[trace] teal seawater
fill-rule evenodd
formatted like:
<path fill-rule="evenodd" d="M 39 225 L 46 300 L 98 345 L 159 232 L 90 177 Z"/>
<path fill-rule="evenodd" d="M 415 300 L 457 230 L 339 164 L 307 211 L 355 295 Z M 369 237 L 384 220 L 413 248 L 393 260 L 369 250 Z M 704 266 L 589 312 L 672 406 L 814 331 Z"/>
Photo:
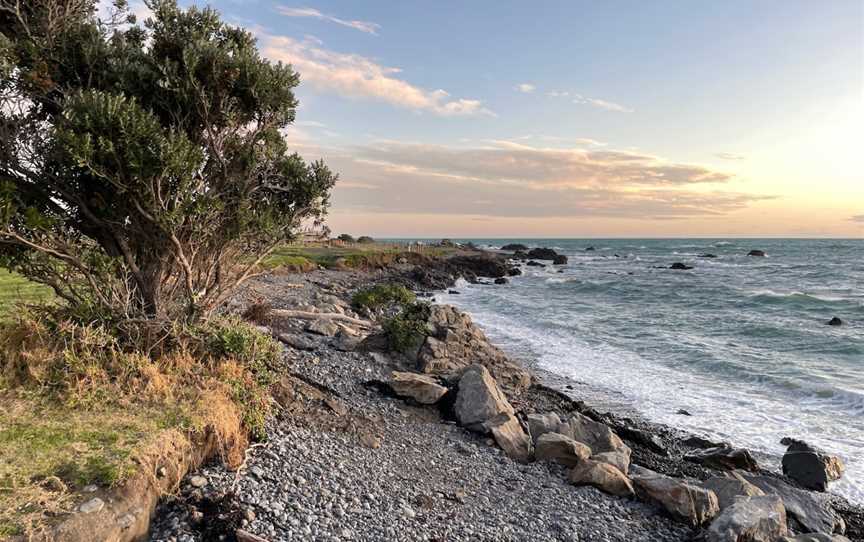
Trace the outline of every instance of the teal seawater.
<path fill-rule="evenodd" d="M 460 295 L 439 296 L 439 300 L 466 308 L 490 336 L 511 352 L 535 359 L 539 366 L 610 393 L 651 419 L 758 450 L 767 466 L 777 468 L 784 449 L 779 442 L 783 436 L 798 437 L 841 456 L 847 464 L 847 475 L 830 489 L 864 505 L 864 240 L 720 239 L 510 240 L 472 239 L 475 244 L 494 248 L 508 242 L 551 247 L 571 258 L 567 267 L 525 268 L 526 274 L 505 286 L 460 285 Z M 654 268 L 682 261 L 695 269 L 683 271 Z M 840 328 L 824 325 L 835 315 L 845 322 Z M 746 256 L 752 248 L 766 251 L 766 258 Z M 692 416 L 677 415 L 678 409 L 686 409 Z M 698 257 L 709 252 L 718 258 Z"/>

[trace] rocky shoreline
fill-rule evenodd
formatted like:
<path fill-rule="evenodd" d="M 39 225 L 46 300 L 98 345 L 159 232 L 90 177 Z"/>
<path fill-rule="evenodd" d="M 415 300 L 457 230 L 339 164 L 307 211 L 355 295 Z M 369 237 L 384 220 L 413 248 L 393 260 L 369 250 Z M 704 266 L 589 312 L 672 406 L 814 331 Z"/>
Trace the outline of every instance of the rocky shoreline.
<path fill-rule="evenodd" d="M 553 375 L 530 371 L 490 344 L 468 316 L 450 307 L 434 305 L 428 319 L 428 337 L 409 354 L 391 352 L 377 324 L 352 311 L 350 294 L 372 283 L 401 283 L 421 293 L 448 289 L 460 275 L 472 281 L 492 281 L 516 275 L 519 268 L 498 255 L 462 253 L 448 259 L 428 260 L 406 254 L 396 265 L 373 271 L 326 271 L 261 277 L 234 304 L 238 313 L 264 301 L 271 309 L 260 324 L 286 344 L 281 373 L 285 375 L 274 390 L 280 413 L 268 422 L 268 440 L 250 449 L 242 468 L 234 473 L 215 463 L 188 477 L 176 496 L 162 503 L 151 529 L 151 541 L 243 540 L 275 542 L 281 540 L 743 540 L 863 540 L 864 513 L 837 496 L 800 489 L 796 482 L 759 467 L 749 452 L 634 418 L 599 412 L 572 396 L 571 383 Z M 528 258 L 555 260 L 552 254 L 524 255 Z"/>

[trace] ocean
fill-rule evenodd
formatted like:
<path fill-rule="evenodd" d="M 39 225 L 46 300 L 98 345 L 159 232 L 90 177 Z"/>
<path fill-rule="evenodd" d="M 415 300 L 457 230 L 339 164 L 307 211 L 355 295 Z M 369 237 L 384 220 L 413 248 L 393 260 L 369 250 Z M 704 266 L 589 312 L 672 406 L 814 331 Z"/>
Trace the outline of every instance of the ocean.
<path fill-rule="evenodd" d="M 645 418 L 755 450 L 764 466 L 779 470 L 783 437 L 799 438 L 842 457 L 847 467 L 846 476 L 829 489 L 864 505 L 864 240 L 732 239 L 572 239 L 464 239 L 493 249 L 511 241 L 552 248 L 570 258 L 568 266 L 522 267 L 525 274 L 502 286 L 459 284 L 457 294 L 437 295 L 438 301 L 465 308 L 495 342 L 515 356 L 532 361 L 540 368 L 577 380 L 623 407 L 640 412 Z M 676 262 L 694 266 L 692 270 L 658 269 Z M 767 257 L 748 257 L 750 249 L 765 250 Z M 845 322 L 839 327 L 825 325 L 834 316 Z M 708 252 L 717 258 L 699 257 Z"/>

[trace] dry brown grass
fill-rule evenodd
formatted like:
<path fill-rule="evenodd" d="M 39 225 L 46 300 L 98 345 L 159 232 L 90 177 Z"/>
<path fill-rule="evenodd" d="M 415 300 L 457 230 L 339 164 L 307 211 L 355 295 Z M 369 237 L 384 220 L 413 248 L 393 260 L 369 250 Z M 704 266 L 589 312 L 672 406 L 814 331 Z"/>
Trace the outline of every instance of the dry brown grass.
<path fill-rule="evenodd" d="M 104 327 L 35 319 L 25 314 L 17 321 L 0 327 L 0 431 L 0 539 L 9 534 L 37 532 L 40 527 L 68 509 L 71 497 L 85 485 L 111 486 L 124 482 L 137 467 L 136 456 L 146 449 L 161 432 L 175 430 L 215 440 L 216 448 L 228 465 L 238 466 L 251 435 L 260 435 L 269 406 L 270 367 L 280 349 L 272 340 L 236 320 L 216 321 L 196 328 L 179 330 L 155 358 L 140 354 Z"/>

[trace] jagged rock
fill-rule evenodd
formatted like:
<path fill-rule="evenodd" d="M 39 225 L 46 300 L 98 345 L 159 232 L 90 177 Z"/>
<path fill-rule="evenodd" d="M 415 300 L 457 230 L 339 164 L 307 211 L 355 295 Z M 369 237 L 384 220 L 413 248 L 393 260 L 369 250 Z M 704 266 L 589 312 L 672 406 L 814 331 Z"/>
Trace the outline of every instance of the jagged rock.
<path fill-rule="evenodd" d="M 795 488 L 777 478 L 771 476 L 743 474 L 744 478 L 767 494 L 780 496 L 783 501 L 788 517 L 794 519 L 808 532 L 835 533 L 845 533 L 845 522 L 829 506 L 821 494 Z"/>
<path fill-rule="evenodd" d="M 782 459 L 782 469 L 784 474 L 797 482 L 803 487 L 817 491 L 827 491 L 828 482 L 841 478 L 845 470 L 845 465 L 839 457 L 823 453 L 801 441 L 791 441 Z"/>
<path fill-rule="evenodd" d="M 631 450 L 625 446 L 624 448 L 615 451 L 603 452 L 595 454 L 590 458 L 593 460 L 609 464 L 614 466 L 624 474 L 628 474 L 631 460 Z"/>
<path fill-rule="evenodd" d="M 318 319 L 311 322 L 306 326 L 305 330 L 311 333 L 330 337 L 334 336 L 340 331 L 340 327 L 336 324 L 325 319 Z"/>
<path fill-rule="evenodd" d="M 481 365 L 472 365 L 465 370 L 459 381 L 457 395 L 454 407 L 456 416 L 460 424 L 468 429 L 482 433 L 487 433 L 495 426 L 506 422 L 509 417 L 513 416 L 514 410 L 487 369 Z"/>
<path fill-rule="evenodd" d="M 587 459 L 577 464 L 570 472 L 567 479 L 576 486 L 589 485 L 609 494 L 619 496 L 632 496 L 634 492 L 633 486 L 626 476 L 614 466 L 604 463 Z"/>
<path fill-rule="evenodd" d="M 510 283 L 509 282 L 509 280 L 505 277 L 499 277 L 501 278 L 497 278 L 494 280 L 494 284 L 498 285 L 502 285 Z"/>
<path fill-rule="evenodd" d="M 707 532 L 707 542 L 775 542 L 779 537 L 784 536 L 788 533 L 785 510 L 781 498 L 775 495 L 769 496 L 738 497 L 735 502 L 724 510 L 712 523 Z"/>
<path fill-rule="evenodd" d="M 293 334 L 283 333 L 278 336 L 279 341 L 297 350 L 310 351 L 314 350 L 318 347 L 316 343 L 302 336 Z"/>
<path fill-rule="evenodd" d="M 562 423 L 559 416 L 556 413 L 552 412 L 547 414 L 534 413 L 527 415 L 526 419 L 530 434 L 535 444 L 541 436 L 547 433 L 557 433 Z"/>
<path fill-rule="evenodd" d="M 627 449 L 630 450 L 617 435 L 605 424 L 593 420 L 577 412 L 573 414 L 566 422 L 562 423 L 559 432 L 566 435 L 575 440 L 583 443 L 589 446 L 594 453 L 611 452 Z"/>
<path fill-rule="evenodd" d="M 393 371 L 391 375 L 391 380 L 389 384 L 394 393 L 402 397 L 408 397 L 422 404 L 434 404 L 448 392 L 447 388 L 439 384 L 435 378 L 425 375 L 406 372 Z"/>
<path fill-rule="evenodd" d="M 704 465 L 708 467 L 725 470 L 731 470 L 740 469 L 750 471 L 757 471 L 759 466 L 748 450 L 740 448 L 732 448 L 721 446 L 698 451 L 685 455 L 686 460 Z"/>
<path fill-rule="evenodd" d="M 556 251 L 552 249 L 543 247 L 531 249 L 528 253 L 528 257 L 531 258 L 541 260 L 554 260 L 558 255 Z"/>
<path fill-rule="evenodd" d="M 477 364 L 485 366 L 492 374 L 496 381 L 507 391 L 515 394 L 519 393 L 531 384 L 531 374 L 522 366 L 509 360 L 502 351 L 490 343 L 481 329 L 474 324 L 468 315 L 448 305 L 432 305 L 430 309 L 430 315 L 426 322 L 427 334 L 416 355 L 416 367 L 421 372 L 455 379 L 468 365 Z"/>
<path fill-rule="evenodd" d="M 638 497 L 660 504 L 673 517 L 696 527 L 711 520 L 719 511 L 717 496 L 711 491 L 634 465 L 631 469 L 631 478 Z"/>
<path fill-rule="evenodd" d="M 689 447 L 703 449 L 721 447 L 728 447 L 728 445 L 722 442 L 716 442 L 702 437 L 700 436 L 692 435 L 682 441 L 682 444 Z"/>
<path fill-rule="evenodd" d="M 507 274 L 509 276 L 518 276 L 522 275 L 522 270 L 517 267 L 513 267 L 508 269 Z"/>
<path fill-rule="evenodd" d="M 833 326 L 840 326 L 844 323 L 843 322 L 840 318 L 836 317 L 832 317 L 829 321 L 826 322 L 826 325 Z"/>
<path fill-rule="evenodd" d="M 506 275 L 507 267 L 504 258 L 496 255 L 485 253 L 471 255 L 455 256 L 446 260 L 447 264 L 462 274 L 466 274 L 465 271 L 476 276 L 481 277 L 498 278 Z"/>
<path fill-rule="evenodd" d="M 800 534 L 796 536 L 789 536 L 779 539 L 778 542 L 851 542 L 851 540 L 845 536 L 836 534 L 832 535 L 821 533 L 809 533 L 805 534 Z"/>
<path fill-rule="evenodd" d="M 568 466 L 572 467 L 591 456 L 591 449 L 586 445 L 559 433 L 551 432 L 546 432 L 539 437 L 535 442 L 535 458 L 538 460 L 553 461 Z"/>
<path fill-rule="evenodd" d="M 748 256 L 761 257 L 765 257 L 766 253 L 762 250 L 755 249 L 748 252 Z"/>
<path fill-rule="evenodd" d="M 565 265 L 569 262 L 567 256 L 558 254 L 560 255 L 556 255 L 553 259 L 553 265 Z"/>
<path fill-rule="evenodd" d="M 509 415 L 503 423 L 492 424 L 491 431 L 496 442 L 509 457 L 520 462 L 527 463 L 531 456 L 532 447 L 530 439 L 515 416 Z"/>
<path fill-rule="evenodd" d="M 547 266 L 546 265 L 533 260 L 531 260 L 527 262 L 527 266 L 544 268 Z"/>
<path fill-rule="evenodd" d="M 747 497 L 760 496 L 766 495 L 761 489 L 749 482 L 737 473 L 733 472 L 730 477 L 720 476 L 711 478 L 701 483 L 704 488 L 712 491 L 717 495 L 719 507 L 722 510 L 734 503 L 736 498 L 743 496 Z"/>

